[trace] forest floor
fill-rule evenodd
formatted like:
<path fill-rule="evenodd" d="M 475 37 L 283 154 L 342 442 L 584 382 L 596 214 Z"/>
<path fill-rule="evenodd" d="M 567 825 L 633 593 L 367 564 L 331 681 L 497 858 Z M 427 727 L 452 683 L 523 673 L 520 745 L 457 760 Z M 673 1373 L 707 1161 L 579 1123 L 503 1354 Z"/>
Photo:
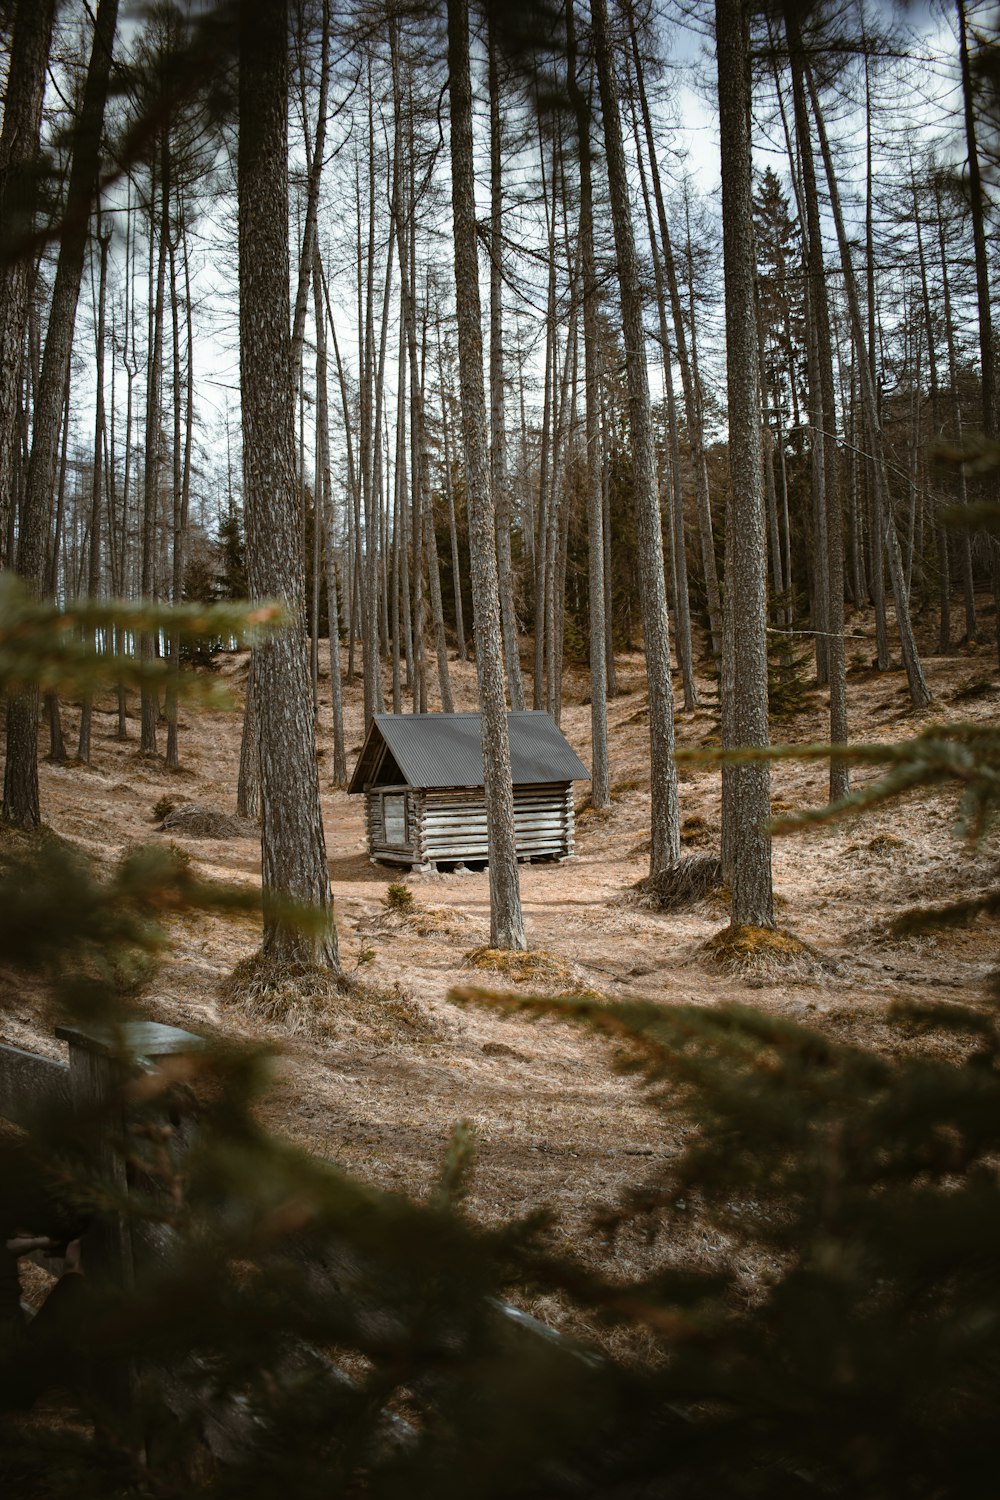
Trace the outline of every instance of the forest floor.
<path fill-rule="evenodd" d="M 522 867 L 522 896 L 530 947 L 543 955 L 523 982 L 475 967 L 469 955 L 489 942 L 487 873 L 408 875 L 368 862 L 361 799 L 329 786 L 330 708 L 321 709 L 319 751 L 326 836 L 343 967 L 390 996 L 371 1005 L 333 1005 L 319 1027 L 297 1033 L 235 1015 L 224 999 L 225 978 L 257 945 L 258 923 L 251 916 L 183 915 L 170 922 L 171 947 L 142 1001 L 155 1019 L 199 1031 L 251 1037 L 275 1049 L 275 1080 L 262 1111 L 269 1126 L 375 1185 L 422 1198 L 436 1182 L 454 1121 L 474 1123 L 479 1152 L 467 1212 L 486 1222 L 509 1220 L 547 1205 L 554 1213 L 552 1237 L 624 1276 L 640 1275 L 678 1252 L 711 1261 L 723 1248 L 693 1224 L 690 1243 L 653 1246 L 639 1232 L 622 1234 L 611 1248 L 590 1233 L 591 1218 L 680 1149 L 687 1124 L 649 1106 L 636 1082 L 616 1071 L 611 1044 L 568 1024 L 451 1002 L 448 991 L 468 985 L 533 993 L 581 989 L 666 1003 L 749 1003 L 889 1054 L 917 1046 L 953 1046 L 942 1034 L 928 1044 L 888 1016 L 896 1000 L 959 1001 L 980 994 L 997 958 L 997 925 L 985 921 L 930 936 L 894 937 L 888 924 L 903 908 L 972 893 L 997 878 L 996 838 L 975 849 L 955 838 L 955 796 L 930 791 L 859 819 L 775 839 L 774 872 L 779 922 L 818 951 L 823 960 L 741 977 L 717 969 L 701 949 L 729 920 L 724 896 L 709 897 L 688 913 L 660 913 L 630 904 L 630 888 L 648 872 L 649 778 L 644 662 L 636 653 L 618 658 L 619 694 L 609 705 L 613 806 L 578 816 L 575 860 Z M 119 743 L 109 701 L 96 717 L 93 768 L 41 764 L 43 813 L 51 827 L 107 866 L 138 842 L 183 844 L 203 877 L 248 884 L 259 880 L 259 846 L 254 838 L 200 839 L 159 832 L 152 808 L 162 799 L 233 812 L 242 714 L 186 708 L 182 716 L 180 773 L 137 755 L 138 718 L 130 719 L 131 742 Z M 966 648 L 924 660 L 935 703 L 925 715 L 912 714 L 902 672 L 872 673 L 874 641 L 860 640 L 847 683 L 852 737 L 866 741 L 904 738 L 937 719 L 996 720 L 1000 699 L 995 646 Z M 53 1055 L 59 1054 L 41 992 L 0 967 L 0 1041 Z M 681 811 L 692 850 L 718 850 L 720 773 L 713 765 L 680 768 Z M 772 797 L 778 813 L 823 805 L 826 765 L 788 759 L 774 765 Z M 586 671 L 571 668 L 564 679 L 562 730 L 589 765 L 590 719 Z M 827 696 L 818 692 L 806 710 L 773 726 L 774 740 L 800 745 L 827 737 Z M 714 686 L 705 682 L 703 708 L 676 716 L 680 745 L 700 747 L 718 734 Z M 347 746 L 352 769 L 362 740 L 361 689 L 357 680 L 346 687 Z M 457 708 L 475 707 L 475 668 L 451 661 Z M 219 658 L 239 709 L 246 677 L 246 654 Z M 389 909 L 387 887 L 405 879 L 416 905 L 408 916 Z M 552 1322 L 573 1326 L 567 1310 L 538 1299 L 531 1309 Z M 868 636 L 867 623 L 856 617 L 850 632 Z M 854 773 L 855 786 L 877 774 L 869 768 Z M 576 788 L 577 807 L 586 808 L 586 784 Z"/>

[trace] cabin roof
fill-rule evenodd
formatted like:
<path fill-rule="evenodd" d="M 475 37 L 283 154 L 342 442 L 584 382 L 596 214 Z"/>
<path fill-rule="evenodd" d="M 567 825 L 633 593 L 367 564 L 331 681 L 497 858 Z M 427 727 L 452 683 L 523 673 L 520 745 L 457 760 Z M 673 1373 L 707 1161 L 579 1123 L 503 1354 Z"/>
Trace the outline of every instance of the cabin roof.
<path fill-rule="evenodd" d="M 387 746 L 406 782 L 416 788 L 475 787 L 483 785 L 484 775 L 480 739 L 480 713 L 375 714 L 348 788 L 349 793 L 362 793 L 366 784 L 373 783 L 383 744 Z M 530 785 L 588 779 L 589 773 L 547 712 L 526 710 L 507 713 L 514 785 Z"/>

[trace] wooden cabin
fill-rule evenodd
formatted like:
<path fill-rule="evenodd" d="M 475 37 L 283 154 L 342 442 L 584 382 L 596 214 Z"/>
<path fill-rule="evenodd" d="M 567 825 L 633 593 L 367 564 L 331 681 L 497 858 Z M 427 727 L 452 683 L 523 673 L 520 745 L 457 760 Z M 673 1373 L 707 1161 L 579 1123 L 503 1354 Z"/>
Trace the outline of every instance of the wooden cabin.
<path fill-rule="evenodd" d="M 347 792 L 365 796 L 368 845 L 372 861 L 429 869 L 438 865 L 489 861 L 479 713 L 380 714 L 374 717 Z M 516 847 L 519 860 L 568 858 L 573 852 L 574 824 L 573 781 L 589 778 L 585 767 L 546 711 L 521 711 L 508 713 L 515 814 Z"/>

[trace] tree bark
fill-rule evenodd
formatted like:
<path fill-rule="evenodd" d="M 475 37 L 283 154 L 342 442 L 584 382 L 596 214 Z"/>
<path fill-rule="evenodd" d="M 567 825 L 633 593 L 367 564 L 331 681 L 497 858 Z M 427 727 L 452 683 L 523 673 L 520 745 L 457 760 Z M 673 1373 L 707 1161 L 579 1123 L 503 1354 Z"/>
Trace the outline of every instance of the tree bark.
<path fill-rule="evenodd" d="M 248 570 L 253 598 L 280 600 L 291 622 L 254 652 L 254 697 L 259 723 L 264 913 L 262 956 L 280 963 L 310 962 L 335 969 L 339 966 L 320 804 L 304 632 L 304 585 L 295 466 L 294 400 L 291 361 L 288 226 L 287 61 L 287 0 L 268 0 L 268 4 L 244 5 L 240 13 L 238 189 L 239 240 L 240 345 Z M 321 917 L 318 928 L 307 932 L 288 915 L 288 903 L 314 909 Z"/>
<path fill-rule="evenodd" d="M 586 468 L 589 580 L 588 602 L 590 639 L 592 764 L 591 769 L 591 802 L 596 809 L 610 806 L 610 788 L 607 716 L 602 463 L 601 434 L 598 302 L 599 291 L 596 274 L 593 227 L 592 152 L 590 133 L 590 108 L 578 80 L 573 0 L 569 0 L 567 11 L 567 77 L 569 97 L 576 117 L 580 175 L 580 210 L 579 233 L 581 253 L 585 383 Z"/>
<path fill-rule="evenodd" d="M 592 0 L 594 50 L 598 75 L 621 300 L 633 465 L 633 488 L 639 552 L 640 581 L 649 700 L 651 772 L 651 873 L 655 873 L 677 861 L 680 850 L 671 669 L 664 572 L 664 562 L 644 337 L 642 291 L 631 216 L 624 146 L 608 36 L 606 0 Z"/>
<path fill-rule="evenodd" d="M 59 445 L 58 438 L 88 232 L 89 206 L 95 189 L 119 0 L 100 0 L 95 19 L 94 36 L 72 157 L 65 215 L 35 410 L 33 436 L 18 539 L 17 572 L 37 594 L 44 588 L 47 555 L 48 525 Z M 11 698 L 8 704 L 3 816 L 5 822 L 27 830 L 41 824 L 37 769 L 38 693 L 31 692 Z"/>
<path fill-rule="evenodd" d="M 932 698 L 924 676 L 910 618 L 909 599 L 904 576 L 902 555 L 892 509 L 887 476 L 883 436 L 878 416 L 855 274 L 841 209 L 838 186 L 823 117 L 809 67 L 805 61 L 805 76 L 819 139 L 830 195 L 830 206 L 836 229 L 846 292 L 854 335 L 859 351 L 858 366 L 868 439 L 874 462 L 874 479 L 883 525 L 903 660 L 913 707 L 919 709 L 927 706 Z"/>
<path fill-rule="evenodd" d="M 789 11 L 786 22 L 791 59 L 795 113 L 806 212 L 805 243 L 810 313 L 810 336 L 815 345 L 815 366 L 819 384 L 817 404 L 810 389 L 810 404 L 818 408 L 822 448 L 822 504 L 820 533 L 816 539 L 815 568 L 822 585 L 818 591 L 823 605 L 817 628 L 822 631 L 824 648 L 817 658 L 830 691 L 830 739 L 833 744 L 847 743 L 846 672 L 844 641 L 844 558 L 842 486 L 838 447 L 838 423 L 834 381 L 830 310 L 828 300 L 817 187 L 805 92 L 805 60 L 797 16 Z M 847 762 L 831 757 L 828 788 L 830 800 L 838 800 L 850 793 Z"/>
<path fill-rule="evenodd" d="M 526 948 L 517 863 L 497 569 L 495 516 L 489 476 L 476 223 L 468 8 L 463 0 L 447 0 L 454 252 L 462 418 L 468 492 L 476 661 L 480 702 L 491 899 L 491 946 L 519 951 Z"/>
<path fill-rule="evenodd" d="M 87 591 L 89 598 L 96 599 L 100 584 L 101 521 L 103 505 L 102 485 L 105 430 L 104 366 L 105 358 L 107 267 L 111 233 L 101 234 L 98 221 L 99 263 L 98 302 L 96 311 L 95 430 L 91 480 L 91 507 Z M 89 765 L 91 757 L 92 699 L 88 693 L 82 702 L 78 747 L 78 759 Z"/>
<path fill-rule="evenodd" d="M 43 99 L 54 12 L 54 0 L 17 0 L 0 138 L 0 361 L 0 568 L 13 560 L 7 557 L 7 542 L 13 528 L 13 501 L 20 455 L 18 411 L 24 335 L 27 324 L 32 268 L 30 256 L 18 252 L 17 241 L 33 229 L 35 193 L 30 177 L 37 164 Z"/>
<path fill-rule="evenodd" d="M 730 477 L 730 503 L 727 521 L 726 618 L 723 684 L 732 688 L 723 698 L 723 733 L 725 748 L 762 748 L 768 745 L 766 531 L 763 499 L 759 367 L 754 290 L 753 192 L 750 117 L 751 95 L 749 12 L 746 0 L 715 0 L 722 178 Z M 723 847 L 730 850 L 728 873 L 732 891 L 732 926 L 774 926 L 770 834 L 770 772 L 766 761 L 728 766 L 722 817 L 731 825 L 723 834 Z"/>
<path fill-rule="evenodd" d="M 490 470 L 496 517 L 501 618 L 508 687 L 511 709 L 524 709 L 524 692 L 519 653 L 511 541 L 512 497 L 507 463 L 503 343 L 502 273 L 503 262 L 502 237 L 503 196 L 502 171 L 502 123 L 498 58 L 491 11 L 488 20 L 488 75 L 490 110 L 490 173 L 491 195 L 490 247 Z"/>

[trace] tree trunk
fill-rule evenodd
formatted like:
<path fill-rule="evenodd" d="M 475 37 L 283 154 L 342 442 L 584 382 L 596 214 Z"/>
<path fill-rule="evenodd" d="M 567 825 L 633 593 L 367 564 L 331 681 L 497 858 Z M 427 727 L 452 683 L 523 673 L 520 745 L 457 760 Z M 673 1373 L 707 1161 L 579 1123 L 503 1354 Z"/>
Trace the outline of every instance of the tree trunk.
<path fill-rule="evenodd" d="M 498 587 L 495 518 L 489 477 L 476 222 L 468 9 L 463 0 L 447 0 L 454 252 L 462 416 L 468 490 L 476 662 L 479 690 L 488 842 L 491 909 L 491 944 L 494 948 L 520 950 L 526 947 L 519 888 Z"/>
<path fill-rule="evenodd" d="M 549 455 L 553 410 L 552 393 L 554 389 L 557 357 L 556 318 L 555 204 L 546 191 L 545 156 L 543 144 L 540 140 L 539 153 L 543 206 L 547 224 L 548 260 L 546 318 L 546 337 L 536 527 L 534 589 L 534 631 L 533 708 L 538 710 L 545 706 L 546 580 L 548 564 L 549 502 Z M 555 145 L 553 145 L 553 180 L 555 176 Z"/>
<path fill-rule="evenodd" d="M 442 433 L 444 477 L 449 519 L 449 528 L 453 581 L 453 595 L 455 614 L 458 659 L 463 662 L 468 660 L 464 626 L 460 558 L 455 508 L 448 410 L 449 402 L 445 387 L 443 365 L 441 358 L 439 333 L 439 376 L 441 387 Z"/>
<path fill-rule="evenodd" d="M 54 0 L 17 0 L 0 138 L 0 362 L 0 568 L 15 560 L 7 555 L 8 536 L 12 535 L 17 472 L 20 463 L 18 410 L 24 336 L 27 324 L 33 259 L 18 245 L 19 239 L 30 234 L 34 226 L 35 191 L 30 177 L 37 164 L 42 108 L 54 10 Z"/>
<path fill-rule="evenodd" d="M 413 499 L 414 535 L 422 537 L 422 547 L 414 546 L 417 559 L 422 551 L 427 560 L 428 586 L 432 627 L 434 634 L 442 712 L 454 712 L 451 689 L 440 582 L 440 573 L 434 522 L 423 398 L 423 378 L 417 340 L 415 272 L 416 205 L 412 171 L 406 175 L 409 191 L 405 214 L 401 212 L 401 191 L 397 189 L 392 197 L 399 256 L 400 283 L 401 337 L 409 364 L 411 441 L 413 457 Z M 422 611 L 422 590 L 418 590 L 418 612 Z M 413 143 L 411 130 L 409 157 L 412 165 Z M 398 108 L 399 94 L 398 83 L 394 83 Z"/>
<path fill-rule="evenodd" d="M 34 592 L 44 589 L 50 507 L 53 494 L 60 425 L 88 233 L 89 209 L 96 181 L 119 0 L 100 0 L 95 18 L 94 37 L 72 156 L 65 216 L 35 410 L 33 436 L 18 539 L 17 571 Z M 37 767 L 38 695 L 36 691 L 12 697 L 8 703 L 3 815 L 5 822 L 27 830 L 41 824 Z"/>
<path fill-rule="evenodd" d="M 66 397 L 62 422 L 61 451 L 57 491 L 55 499 L 55 521 L 52 529 L 47 586 L 50 597 L 57 597 L 59 570 L 59 560 L 62 543 L 71 419 L 71 371 L 66 382 Z M 49 728 L 49 745 L 48 758 L 51 762 L 62 763 L 68 758 L 62 727 L 58 694 L 53 692 L 45 695 L 44 706 Z"/>
<path fill-rule="evenodd" d="M 975 112 L 968 45 L 968 31 L 965 0 L 955 0 L 958 18 L 964 119 L 967 155 L 969 202 L 972 219 L 980 357 L 982 429 L 987 442 L 997 437 L 997 408 L 995 346 L 991 307 L 986 223 L 986 201 L 983 189 L 975 122 Z M 997 620 L 996 643 L 1000 655 L 1000 550 L 995 536 L 988 533 L 986 539 L 990 561 L 990 576 Z M 1000 480 L 996 470 L 986 481 L 987 491 L 994 502 L 1000 495 Z"/>
<path fill-rule="evenodd" d="M 176 265 L 176 246 L 172 241 L 169 248 L 174 420 L 173 465 L 172 570 L 171 598 L 175 606 L 183 601 L 188 524 L 193 416 L 193 351 L 190 290 L 187 246 L 185 239 L 183 255 L 186 287 L 187 367 L 185 402 L 186 409 L 182 443 L 181 363 L 180 323 Z M 180 636 L 173 630 L 170 639 L 170 668 L 165 697 L 167 725 L 166 765 L 173 770 L 179 768 L 178 699 L 180 676 Z"/>
<path fill-rule="evenodd" d="M 278 634 L 255 649 L 255 700 L 259 724 L 264 914 L 262 956 L 280 963 L 312 962 L 339 968 L 320 804 L 304 632 L 304 583 L 295 471 L 294 407 L 289 304 L 287 93 L 287 0 L 270 1 L 241 11 L 239 43 L 239 131 L 238 164 L 240 351 L 244 446 L 244 495 L 250 587 L 254 599 L 279 599 L 291 618 Z M 322 918 L 319 928 L 306 931 L 287 914 L 288 903 L 314 909 Z"/>
<path fill-rule="evenodd" d="M 756 748 L 768 745 L 766 532 L 762 490 L 761 409 L 754 288 L 755 271 L 750 118 L 751 94 L 749 15 L 746 0 L 715 0 L 722 175 L 730 480 L 730 504 L 727 522 L 726 621 L 723 682 L 732 692 L 723 696 L 723 732 L 725 748 Z M 774 926 L 770 834 L 770 774 L 767 762 L 728 765 L 722 815 L 731 827 L 723 833 L 723 847 L 729 846 L 732 926 Z"/>
<path fill-rule="evenodd" d="M 322 268 L 318 245 L 314 249 L 313 284 L 316 343 L 316 460 L 315 511 L 317 532 L 322 529 L 327 588 L 330 683 L 333 741 L 332 783 L 336 786 L 346 785 L 347 775 L 339 642 L 339 610 L 334 538 L 332 480 L 330 462 L 328 397 L 328 368 Z"/>
<path fill-rule="evenodd" d="M 607 0 L 592 0 L 594 50 L 598 73 L 621 300 L 633 465 L 633 482 L 649 703 L 651 774 L 651 873 L 655 873 L 677 861 L 680 851 L 671 670 L 662 539 L 644 338 L 642 289 L 634 238 L 624 147 L 607 28 Z"/>
<path fill-rule="evenodd" d="M 874 459 L 874 479 L 881 510 L 903 659 L 913 707 L 919 709 L 927 706 L 932 699 L 923 672 L 912 627 L 901 550 L 892 511 L 887 475 L 883 437 L 877 413 L 874 386 L 867 354 L 856 279 L 840 205 L 839 191 L 823 117 L 807 62 L 805 76 L 819 139 L 830 195 L 830 206 L 836 229 L 847 296 L 855 338 L 859 348 L 858 367 L 870 449 Z"/>
<path fill-rule="evenodd" d="M 103 467 L 105 428 L 104 368 L 105 356 L 107 267 L 111 233 L 101 234 L 98 219 L 98 235 L 100 259 L 99 270 L 98 303 L 96 311 L 96 361 L 95 432 L 91 479 L 91 508 L 87 592 L 89 599 L 96 599 L 100 586 L 100 563 Z M 88 765 L 91 758 L 92 699 L 88 693 L 82 703 L 77 757 Z"/>
<path fill-rule="evenodd" d="M 682 387 L 696 493 L 703 567 L 713 652 L 718 656 L 722 648 L 722 608 L 717 573 L 701 409 L 696 378 L 688 352 L 688 344 L 672 246 L 667 223 L 638 38 L 630 3 L 628 10 L 631 51 L 660 232 L 660 246 L 673 315 L 676 352 L 681 373 Z M 694 340 L 694 326 L 692 322 L 691 336 Z"/>
<path fill-rule="evenodd" d="M 169 203 L 170 193 L 170 151 L 168 125 L 163 124 L 160 173 L 161 209 L 155 278 L 152 272 L 153 235 L 152 201 L 150 227 L 150 301 L 146 393 L 141 590 L 143 598 L 149 602 L 155 591 L 155 549 L 159 508 L 160 432 L 162 403 L 163 334 L 167 249 L 170 233 Z M 157 754 L 158 695 L 155 689 L 144 683 L 141 692 L 140 754 L 150 756 Z M 152 665 L 155 653 L 155 640 L 147 630 L 140 635 L 140 655 L 145 666 Z"/>
<path fill-rule="evenodd" d="M 292 331 L 292 367 L 296 396 L 302 376 L 304 336 L 310 277 L 314 262 L 314 250 L 317 245 L 316 221 L 324 160 L 327 122 L 327 105 L 330 67 L 329 58 L 330 28 L 331 23 L 330 0 L 321 0 L 320 75 L 315 132 L 312 142 L 308 142 L 308 119 L 302 110 L 307 133 L 306 207 L 303 226 Z"/>
<path fill-rule="evenodd" d="M 679 435 L 671 365 L 672 353 L 667 326 L 665 289 L 661 255 L 658 244 L 640 143 L 634 96 L 632 100 L 633 129 L 636 141 L 640 183 L 646 216 L 652 258 L 660 336 L 665 401 L 667 410 L 667 432 L 669 481 L 667 502 L 673 587 L 676 648 L 682 679 L 685 711 L 692 711 L 698 704 L 694 675 L 680 464 Z"/>
<path fill-rule="evenodd" d="M 592 148 L 590 138 L 590 107 L 576 76 L 577 62 L 573 0 L 569 0 L 567 11 L 567 75 L 569 98 L 576 115 L 580 176 L 580 216 L 579 233 L 582 268 L 582 293 L 584 340 L 587 516 L 588 528 L 589 587 L 588 596 L 590 640 L 592 761 L 591 772 L 591 803 L 596 809 L 610 806 L 606 679 L 606 644 L 605 637 L 602 455 L 601 451 L 598 295 L 593 236 Z"/>
<path fill-rule="evenodd" d="M 249 666 L 245 695 L 245 702 L 237 787 L 237 815 L 255 822 L 260 818 L 260 759 L 259 730 L 255 684 L 256 651 L 252 651 Z"/>
<path fill-rule="evenodd" d="M 507 464 L 503 344 L 502 274 L 503 260 L 502 237 L 503 194 L 502 183 L 502 122 L 497 47 L 492 23 L 488 21 L 488 72 L 490 111 L 490 172 L 491 194 L 490 247 L 490 469 L 496 517 L 501 618 L 508 687 L 511 709 L 524 709 L 524 693 L 519 654 L 511 542 L 512 498 Z"/>
<path fill-rule="evenodd" d="M 846 672 L 844 641 L 844 560 L 842 487 L 838 448 L 838 422 L 834 382 L 830 310 L 828 301 L 817 186 L 805 93 L 802 39 L 797 19 L 792 13 L 786 21 L 791 59 L 795 113 L 806 213 L 806 264 L 810 297 L 810 336 L 815 342 L 815 364 L 819 382 L 819 408 L 822 437 L 822 526 L 816 540 L 816 573 L 821 580 L 822 618 L 817 628 L 824 632 L 826 646 L 820 656 L 830 690 L 830 740 L 834 745 L 847 743 Z M 849 775 L 846 761 L 831 757 L 828 788 L 830 800 L 838 800 L 849 794 Z"/>
<path fill-rule="evenodd" d="M 920 277 L 921 309 L 928 354 L 932 436 L 935 443 L 940 441 L 942 435 L 940 387 L 922 222 L 921 209 L 913 166 L 910 162 L 910 184 Z M 951 624 L 950 573 L 948 539 L 946 530 L 938 515 L 934 516 L 934 526 L 938 565 L 939 628 L 938 652 L 946 655 L 950 648 Z M 936 511 L 940 505 L 932 499 Z"/>
<path fill-rule="evenodd" d="M 940 182 L 935 182 L 935 202 L 942 285 L 943 308 L 948 356 L 949 386 L 954 441 L 959 445 L 962 440 L 962 416 L 958 385 L 958 369 L 944 221 L 942 209 Z M 966 641 L 973 642 L 978 639 L 970 529 L 962 528 L 959 540 L 960 563 L 962 575 Z M 967 490 L 964 466 L 958 464 L 956 479 L 959 505 L 964 506 L 967 502 Z"/>

